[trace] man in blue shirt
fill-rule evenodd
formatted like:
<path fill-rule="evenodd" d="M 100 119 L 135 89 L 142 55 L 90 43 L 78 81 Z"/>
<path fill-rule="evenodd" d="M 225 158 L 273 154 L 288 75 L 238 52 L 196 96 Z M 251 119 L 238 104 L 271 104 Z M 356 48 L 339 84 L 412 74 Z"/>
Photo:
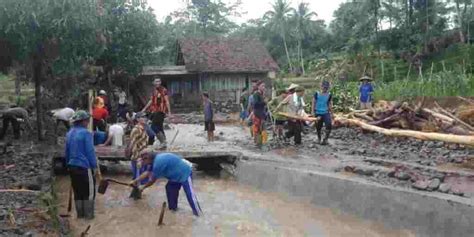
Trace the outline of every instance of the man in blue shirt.
<path fill-rule="evenodd" d="M 318 143 L 322 145 L 327 145 L 329 136 L 331 132 L 332 126 L 332 121 L 331 117 L 332 109 L 332 96 L 329 92 L 330 83 L 327 81 L 323 81 L 321 85 L 321 92 L 316 92 L 313 98 L 312 109 L 314 116 L 320 118 L 316 124 L 318 140 Z M 325 136 L 321 142 L 321 135 L 323 124 L 323 122 L 326 129 Z"/>
<path fill-rule="evenodd" d="M 183 187 L 188 201 L 195 216 L 200 216 L 202 212 L 193 189 L 192 180 L 192 165 L 180 156 L 172 153 L 163 153 L 159 154 L 152 149 L 147 148 L 141 152 L 141 162 L 145 165 L 153 164 L 151 175 L 152 177 L 150 181 L 140 188 L 140 192 L 154 184 L 158 178 L 165 178 L 169 181 L 166 185 L 166 191 L 169 209 L 173 211 L 176 211 L 178 207 L 178 198 L 181 187 Z M 130 185 L 136 185 L 143 179 L 150 176 L 150 172 L 145 172 L 136 179 L 130 182 Z"/>
<path fill-rule="evenodd" d="M 94 219 L 94 212 L 95 190 L 96 182 L 94 173 L 97 168 L 96 158 L 92 134 L 87 129 L 89 122 L 90 115 L 87 112 L 80 110 L 73 115 L 72 120 L 74 124 L 73 128 L 67 133 L 66 140 L 65 160 L 71 177 L 71 183 L 74 193 L 75 205 L 78 218 Z"/>
<path fill-rule="evenodd" d="M 359 89 L 360 95 L 360 101 L 361 109 L 372 109 L 372 98 L 373 88 L 370 82 L 373 79 L 367 76 L 364 76 L 359 80 L 363 82 L 362 83 Z"/>

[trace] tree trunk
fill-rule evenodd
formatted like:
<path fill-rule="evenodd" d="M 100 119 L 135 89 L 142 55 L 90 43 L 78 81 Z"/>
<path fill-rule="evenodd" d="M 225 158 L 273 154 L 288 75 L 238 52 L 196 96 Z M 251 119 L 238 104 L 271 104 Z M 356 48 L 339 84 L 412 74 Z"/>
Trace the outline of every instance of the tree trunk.
<path fill-rule="evenodd" d="M 304 60 L 302 48 L 302 43 L 300 40 L 299 44 L 300 58 L 301 61 L 302 75 L 306 75 L 305 74 Z"/>
<path fill-rule="evenodd" d="M 465 41 L 465 37 L 463 31 L 463 14 L 461 12 L 459 1 L 455 1 L 456 3 L 456 10 L 458 22 L 459 31 L 459 35 L 461 43 L 464 43 Z"/>
<path fill-rule="evenodd" d="M 290 72 L 293 72 L 293 68 L 290 58 L 288 49 L 285 35 L 283 33 L 281 36 L 283 40 L 285 50 L 288 62 Z"/>
<path fill-rule="evenodd" d="M 42 125 L 42 120 L 43 116 L 41 96 L 41 77 L 42 65 L 41 60 L 37 57 L 36 56 L 33 60 L 33 75 L 35 86 L 36 113 L 37 125 L 38 140 L 42 141 L 43 140 Z"/>

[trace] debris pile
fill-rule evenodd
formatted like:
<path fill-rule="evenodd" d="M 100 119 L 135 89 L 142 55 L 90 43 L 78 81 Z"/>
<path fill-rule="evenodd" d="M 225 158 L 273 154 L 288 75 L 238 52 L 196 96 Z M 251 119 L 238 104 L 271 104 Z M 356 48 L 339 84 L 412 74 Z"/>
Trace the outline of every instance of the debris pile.
<path fill-rule="evenodd" d="M 443 108 L 436 103 L 434 108 L 423 107 L 423 102 L 419 103 L 415 106 L 411 106 L 406 102 L 396 102 L 379 101 L 372 110 L 353 110 L 350 113 L 336 116 L 335 121 L 335 126 L 356 126 L 360 127 L 364 130 L 376 132 L 389 136 L 411 137 L 423 140 L 433 140 L 468 145 L 474 145 L 474 104 L 470 104 L 466 106 L 462 106 L 453 111 Z"/>

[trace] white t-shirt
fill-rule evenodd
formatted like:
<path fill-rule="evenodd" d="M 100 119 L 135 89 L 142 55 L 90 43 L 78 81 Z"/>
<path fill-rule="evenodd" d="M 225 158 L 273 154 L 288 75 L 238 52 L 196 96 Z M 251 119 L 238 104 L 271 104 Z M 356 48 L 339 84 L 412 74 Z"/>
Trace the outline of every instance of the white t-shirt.
<path fill-rule="evenodd" d="M 126 103 L 126 93 L 123 91 L 122 91 L 118 93 L 119 100 L 118 103 L 122 105 Z"/>
<path fill-rule="evenodd" d="M 66 108 L 55 110 L 53 113 L 53 117 L 54 117 L 59 120 L 68 121 L 72 118 L 75 112 L 73 109 L 69 108 L 66 107 Z"/>
<path fill-rule="evenodd" d="M 114 146 L 123 146 L 124 129 L 122 125 L 118 124 L 114 124 L 109 127 L 109 133 L 108 135 L 112 137 L 112 140 L 111 145 Z"/>

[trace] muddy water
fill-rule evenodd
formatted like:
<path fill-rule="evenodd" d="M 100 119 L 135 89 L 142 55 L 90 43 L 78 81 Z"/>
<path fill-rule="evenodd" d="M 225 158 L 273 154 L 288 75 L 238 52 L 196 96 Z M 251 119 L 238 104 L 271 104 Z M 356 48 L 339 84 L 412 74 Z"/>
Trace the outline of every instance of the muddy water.
<path fill-rule="evenodd" d="M 194 217 L 182 191 L 180 195 L 179 202 L 179 210 L 174 213 L 166 211 L 164 219 L 165 226 L 158 227 L 157 224 L 161 205 L 166 199 L 163 182 L 145 191 L 142 200 L 134 201 L 128 198 L 129 192 L 128 187 L 110 184 L 105 195 L 98 194 L 96 205 L 96 218 L 91 221 L 78 220 L 74 217 L 69 218 L 73 236 L 78 236 L 91 224 L 89 236 L 235 236 L 379 236 L 415 236 L 408 231 L 387 229 L 381 224 L 363 221 L 350 216 L 338 214 L 328 209 L 317 208 L 303 201 L 298 202 L 277 194 L 260 192 L 253 188 L 241 185 L 231 180 L 216 179 L 209 177 L 199 177 L 194 181 L 195 189 L 205 216 L 198 218 Z M 69 177 L 57 177 L 56 184 L 60 201 L 60 213 L 66 212 L 69 183 Z M 114 177 L 123 180 L 127 180 L 126 176 Z"/>

